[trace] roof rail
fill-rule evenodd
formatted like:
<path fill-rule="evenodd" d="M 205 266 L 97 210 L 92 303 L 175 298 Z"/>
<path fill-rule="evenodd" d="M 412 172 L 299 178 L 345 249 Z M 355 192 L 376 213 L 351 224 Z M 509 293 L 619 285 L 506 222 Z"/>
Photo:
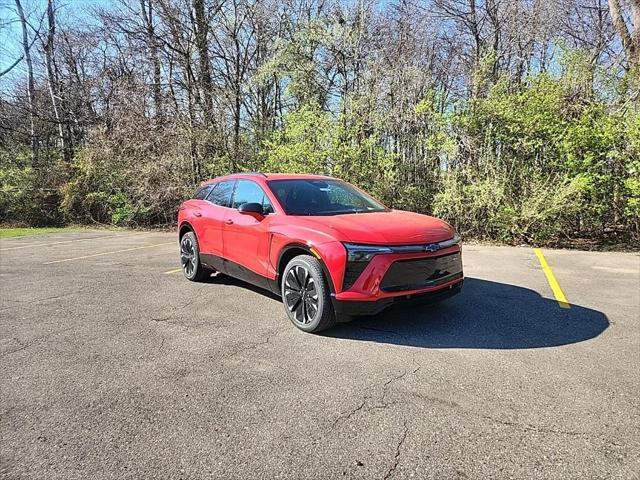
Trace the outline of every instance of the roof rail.
<path fill-rule="evenodd" d="M 238 172 L 230 175 L 230 176 L 243 175 L 258 175 L 262 176 L 266 178 L 267 176 L 267 175 L 261 172 Z"/>

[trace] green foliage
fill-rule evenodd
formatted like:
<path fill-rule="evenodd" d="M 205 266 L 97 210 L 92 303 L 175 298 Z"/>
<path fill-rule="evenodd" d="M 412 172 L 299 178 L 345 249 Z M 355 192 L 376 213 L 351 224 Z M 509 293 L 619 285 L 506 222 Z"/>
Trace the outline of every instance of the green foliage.
<path fill-rule="evenodd" d="M 4 238 L 19 237 L 37 235 L 43 234 L 65 232 L 70 232 L 77 231 L 77 228 L 61 227 L 43 227 L 37 228 L 31 227 L 23 228 L 20 227 L 16 228 L 0 228 L 0 238 Z"/>
<path fill-rule="evenodd" d="M 261 83 L 274 76 L 287 79 L 286 86 L 287 94 L 294 98 L 299 106 L 316 103 L 321 103 L 323 96 L 317 87 L 324 82 L 319 70 L 319 62 L 322 54 L 331 44 L 334 37 L 341 32 L 332 31 L 329 24 L 325 22 L 312 20 L 300 25 L 289 41 L 278 40 L 274 46 L 275 52 L 272 58 L 261 67 L 257 77 L 257 82 Z"/>
<path fill-rule="evenodd" d="M 0 152 L 0 220 L 50 224 L 65 221 L 132 225 L 174 222 L 177 205 L 204 179 L 239 170 L 327 174 L 348 180 L 373 194 L 389 206 L 443 216 L 465 235 L 508 242 L 551 243 L 575 237 L 638 239 L 640 230 L 640 112 L 628 96 L 637 79 L 630 73 L 625 76 L 593 68 L 584 52 L 565 52 L 558 75 L 538 74 L 517 82 L 508 77 L 493 78 L 494 57 L 486 56 L 478 71 L 476 94 L 465 100 L 434 88 L 423 89 L 417 101 L 387 107 L 377 99 L 353 92 L 334 105 L 314 94 L 319 65 L 336 42 L 351 42 L 347 29 L 315 22 L 298 32 L 294 41 L 276 49 L 277 53 L 260 75 L 286 78 L 292 106 L 283 116 L 281 125 L 241 134 L 238 158 L 208 147 L 224 141 L 209 128 L 160 129 L 144 124 L 94 131 L 86 146 L 67 165 L 49 151 L 45 165 L 34 168 L 26 151 Z"/>
<path fill-rule="evenodd" d="M 606 96 L 597 97 L 585 87 L 586 69 L 580 63 L 582 56 L 576 54 L 566 60 L 566 74 L 557 78 L 544 74 L 537 75 L 515 90 L 506 77 L 499 81 L 482 97 L 477 97 L 456 109 L 450 118 L 459 146 L 456 168 L 445 173 L 434 203 L 434 211 L 456 223 L 468 234 L 507 241 L 547 242 L 577 235 L 601 236 L 606 229 L 612 232 L 627 230 L 628 234 L 638 237 L 638 203 L 639 113 L 624 105 L 616 109 L 611 108 Z"/>
<path fill-rule="evenodd" d="M 0 151 L 0 221 L 7 221 L 37 226 L 56 225 L 60 224 L 62 220 L 59 210 L 59 198 L 57 185 L 62 181 L 60 177 L 63 168 L 54 156 L 48 168 L 42 167 L 37 168 L 32 167 L 28 152 L 24 150 L 16 152 L 6 152 Z"/>
<path fill-rule="evenodd" d="M 172 143 L 172 137 L 160 138 L 150 132 L 148 138 L 140 138 L 137 144 L 123 146 L 97 131 L 91 146 L 77 153 L 71 166 L 71 179 L 61 188 L 62 198 L 60 209 L 68 220 L 121 225 L 147 225 L 157 223 L 171 223 L 174 219 L 178 204 L 196 188 L 187 169 L 188 161 L 181 142 Z"/>
<path fill-rule="evenodd" d="M 29 211 L 32 207 L 30 190 L 33 186 L 34 182 L 33 178 L 34 176 L 32 168 L 26 164 L 21 155 L 17 156 L 14 162 L 11 162 L 7 153 L 2 153 L 2 161 L 0 169 L 0 215 L 2 215 L 2 220 L 24 218 L 28 221 L 32 216 L 32 212 Z"/>
<path fill-rule="evenodd" d="M 310 105 L 302 107 L 286 116 L 284 128 L 274 133 L 271 139 L 265 141 L 265 170 L 270 171 L 280 171 L 286 173 L 305 173 L 327 174 L 331 173 L 332 156 L 336 133 L 329 114 L 321 111 L 315 106 Z"/>
<path fill-rule="evenodd" d="M 119 192 L 111 196 L 110 196 L 107 203 L 112 211 L 111 218 L 112 223 L 116 225 L 123 225 L 130 224 L 136 217 L 137 212 L 130 200 L 123 192 Z"/>
<path fill-rule="evenodd" d="M 571 231 L 571 220 L 581 209 L 581 182 L 579 178 L 574 179 L 541 177 L 529 179 L 526 188 L 514 195 L 512 189 L 510 179 L 497 172 L 485 178 L 469 182 L 469 176 L 475 178 L 475 172 L 457 172 L 446 177 L 441 191 L 435 196 L 434 213 L 450 221 L 462 234 L 509 242 L 539 243 L 548 241 L 563 233 Z"/>
<path fill-rule="evenodd" d="M 265 142 L 264 153 L 265 157 L 264 170 L 291 173 L 310 173 L 332 175 L 354 183 L 370 191 L 384 201 L 392 197 L 395 162 L 395 157 L 387 152 L 379 145 L 375 136 L 363 134 L 362 126 L 356 123 L 347 122 L 344 117 L 334 118 L 330 113 L 321 111 L 317 106 L 312 104 L 303 106 L 286 116 L 284 127 Z"/>

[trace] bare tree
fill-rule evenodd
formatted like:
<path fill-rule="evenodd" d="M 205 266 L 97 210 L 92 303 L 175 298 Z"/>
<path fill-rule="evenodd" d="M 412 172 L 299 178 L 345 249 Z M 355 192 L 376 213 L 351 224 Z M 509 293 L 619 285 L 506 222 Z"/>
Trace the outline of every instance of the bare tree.
<path fill-rule="evenodd" d="M 621 39 L 628 61 L 630 69 L 640 65 L 640 0 L 629 0 L 631 13 L 632 27 L 628 26 L 622 12 L 620 0 L 608 0 L 612 20 L 617 32 Z"/>
<path fill-rule="evenodd" d="M 48 25 L 46 38 L 43 42 L 43 49 L 45 53 L 45 61 L 46 67 L 48 88 L 58 132 L 59 141 L 63 154 L 68 161 L 70 158 L 70 153 L 67 147 L 63 127 L 63 121 L 60 114 L 60 108 L 58 104 L 58 93 L 56 74 L 54 64 L 54 43 L 56 26 L 55 17 L 54 0 L 47 0 L 47 13 Z"/>
<path fill-rule="evenodd" d="M 28 36 L 28 23 L 22 6 L 20 0 L 15 0 L 17 11 L 21 25 L 22 33 L 22 44 L 24 53 L 24 57 L 27 65 L 27 92 L 30 127 L 30 140 L 32 160 L 35 165 L 38 157 L 37 140 L 35 130 L 35 87 L 33 69 L 33 64 L 31 56 L 31 45 Z"/>
<path fill-rule="evenodd" d="M 195 42 L 198 53 L 201 97 L 204 105 L 204 114 L 205 122 L 209 125 L 214 125 L 214 107 L 213 98 L 214 92 L 209 51 L 209 22 L 205 10 L 205 5 L 204 0 L 193 0 L 193 24 L 195 32 Z"/>
<path fill-rule="evenodd" d="M 152 87 L 156 121 L 157 124 L 161 124 L 163 117 L 163 103 L 161 87 L 161 70 L 158 49 L 158 45 L 159 41 L 155 32 L 154 19 L 154 11 L 153 0 L 140 0 L 140 5 L 141 13 L 146 35 L 149 61 L 152 67 L 153 73 L 153 83 Z"/>

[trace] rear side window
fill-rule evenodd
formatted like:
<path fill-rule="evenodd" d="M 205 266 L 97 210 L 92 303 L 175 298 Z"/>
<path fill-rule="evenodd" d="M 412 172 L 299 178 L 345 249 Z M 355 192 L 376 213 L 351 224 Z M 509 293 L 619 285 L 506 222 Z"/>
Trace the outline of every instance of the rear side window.
<path fill-rule="evenodd" d="M 193 196 L 193 199 L 204 200 L 213 188 L 213 185 L 206 185 L 201 187 L 197 190 Z"/>
<path fill-rule="evenodd" d="M 232 208 L 239 208 L 242 204 L 249 203 L 258 203 L 262 205 L 264 211 L 268 213 L 272 213 L 273 209 L 266 195 L 260 186 L 253 181 L 245 180 L 238 180 L 238 182 L 233 197 Z"/>
<path fill-rule="evenodd" d="M 230 205 L 231 195 L 232 194 L 235 181 L 224 181 L 215 185 L 215 186 L 206 199 L 216 205 L 227 207 Z"/>

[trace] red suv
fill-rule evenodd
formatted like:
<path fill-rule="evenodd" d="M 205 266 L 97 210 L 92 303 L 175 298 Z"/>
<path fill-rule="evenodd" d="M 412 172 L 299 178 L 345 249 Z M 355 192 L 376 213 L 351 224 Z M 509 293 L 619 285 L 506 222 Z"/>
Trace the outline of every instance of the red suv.
<path fill-rule="evenodd" d="M 217 178 L 203 183 L 192 198 L 180 206 L 178 216 L 181 262 L 186 279 L 200 282 L 215 272 L 221 272 L 271 291 L 281 296 L 288 316 L 295 326 L 307 332 L 316 332 L 332 326 L 339 315 L 375 314 L 393 303 L 409 300 L 432 301 L 442 300 L 460 292 L 463 281 L 460 239 L 450 225 L 439 219 L 411 212 L 390 209 L 351 184 L 328 176 L 246 173 Z"/>

